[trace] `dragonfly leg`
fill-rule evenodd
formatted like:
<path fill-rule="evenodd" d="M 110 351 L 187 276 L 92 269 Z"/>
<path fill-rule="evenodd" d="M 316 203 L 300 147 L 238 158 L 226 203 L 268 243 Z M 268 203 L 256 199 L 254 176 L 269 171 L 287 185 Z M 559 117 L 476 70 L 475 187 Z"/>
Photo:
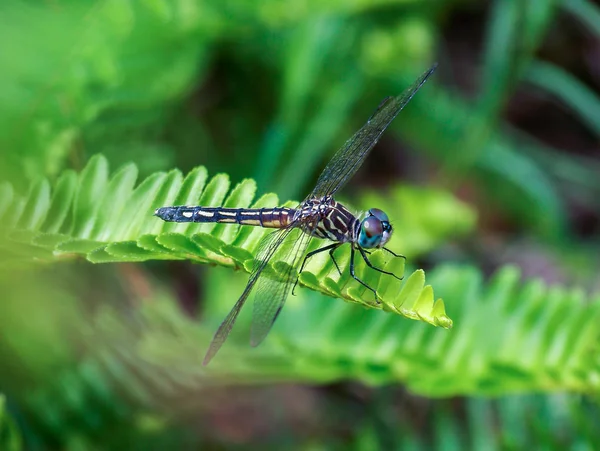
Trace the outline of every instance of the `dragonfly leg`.
<path fill-rule="evenodd" d="M 376 267 L 371 263 L 366 254 L 364 250 L 359 245 L 358 248 L 366 264 L 371 268 L 375 270 L 384 274 L 390 275 L 394 277 L 399 280 L 403 280 L 403 277 L 399 277 L 394 274 L 394 273 L 386 271 Z"/>
<path fill-rule="evenodd" d="M 391 254 L 395 257 L 399 257 L 405 259 L 406 261 L 406 256 L 405 256 L 401 254 L 397 254 L 391 250 L 385 247 L 383 247 L 384 250 Z"/>
<path fill-rule="evenodd" d="M 374 293 L 377 304 L 380 304 L 377 294 L 376 290 L 371 287 L 368 285 L 363 281 L 357 277 L 355 273 L 354 262 L 354 255 L 355 251 L 354 246 L 353 244 L 351 248 L 350 265 L 350 273 L 352 277 L 353 278 L 365 287 L 372 291 Z"/>
<path fill-rule="evenodd" d="M 294 291 L 299 279 L 299 275 L 303 270 L 309 258 L 319 253 L 329 250 L 329 253 L 334 262 L 337 269 L 341 276 L 341 272 L 338 265 L 333 256 L 333 251 L 343 243 L 333 243 L 333 244 L 317 249 L 308 253 L 305 257 L 299 271 L 298 272 L 298 276 L 296 280 L 292 289 L 292 295 L 295 295 Z"/>
<path fill-rule="evenodd" d="M 341 244 L 342 243 L 338 243 L 338 245 L 330 249 L 329 252 L 330 257 L 334 263 L 337 270 L 340 276 L 342 276 L 342 273 L 333 254 L 333 253 Z"/>

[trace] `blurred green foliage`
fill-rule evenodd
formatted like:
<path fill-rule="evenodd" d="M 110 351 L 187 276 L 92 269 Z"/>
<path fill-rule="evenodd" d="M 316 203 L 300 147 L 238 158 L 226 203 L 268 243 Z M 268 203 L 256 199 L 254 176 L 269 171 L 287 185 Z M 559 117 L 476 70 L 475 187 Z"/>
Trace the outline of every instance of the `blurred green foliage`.
<path fill-rule="evenodd" d="M 492 1 L 270 1 L 125 0 L 40 2 L 11 0 L 0 3 L 0 394 L 0 450 L 207 449 L 390 449 L 401 448 L 593 449 L 598 441 L 598 342 L 598 284 L 600 161 L 597 157 L 600 100 L 586 69 L 594 55 L 574 61 L 586 46 L 563 37 L 567 20 L 597 40 L 600 9 L 589 0 Z M 248 348 L 249 312 L 243 312 L 231 339 L 208 369 L 199 364 L 213 331 L 245 285 L 245 277 L 230 268 L 246 268 L 264 231 L 248 228 L 164 224 L 149 215 L 154 207 L 170 203 L 214 203 L 276 205 L 279 199 L 302 198 L 329 157 L 366 119 L 383 97 L 403 91 L 437 56 L 442 64 L 393 125 L 343 195 L 356 209 L 384 208 L 396 227 L 391 247 L 409 257 L 404 289 L 383 278 L 369 280 L 402 304 L 396 313 L 432 321 L 454 319 L 450 331 L 321 296 L 319 292 L 364 304 L 362 292 L 335 275 L 326 259 L 317 259 L 300 278 L 308 288 L 289 300 L 269 339 L 257 349 Z M 554 121 L 541 97 L 566 105 L 569 115 Z M 467 396 L 448 400 L 420 398 L 400 391 L 399 385 L 428 398 Z M 534 118 L 546 124 L 534 131 Z M 419 266 L 428 270 L 428 287 Z"/>
<path fill-rule="evenodd" d="M 22 450 L 22 439 L 14 421 L 8 413 L 5 406 L 6 398 L 0 394 L 0 445 L 3 450 L 10 451 L 18 451 Z"/>

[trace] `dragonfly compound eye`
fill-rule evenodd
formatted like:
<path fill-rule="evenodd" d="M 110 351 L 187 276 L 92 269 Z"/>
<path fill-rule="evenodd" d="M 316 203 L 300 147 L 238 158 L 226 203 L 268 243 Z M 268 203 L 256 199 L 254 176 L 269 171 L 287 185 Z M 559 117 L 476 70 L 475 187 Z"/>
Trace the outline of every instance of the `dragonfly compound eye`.
<path fill-rule="evenodd" d="M 364 227 L 365 222 L 369 220 L 369 230 L 364 231 L 370 236 L 365 237 L 365 242 L 372 247 L 383 247 L 388 242 L 391 237 L 392 231 L 392 227 L 389 221 L 389 219 L 386 213 L 379 209 L 374 208 L 369 210 L 369 215 L 361 225 L 361 234 Z M 372 239 L 378 236 L 380 236 L 379 240 Z M 381 225 L 372 225 L 376 223 Z M 372 236 L 371 240 L 368 239 Z"/>
<path fill-rule="evenodd" d="M 364 248 L 373 248 L 378 247 L 383 238 L 384 230 L 382 221 L 373 216 L 369 216 L 362 221 L 358 241 L 359 245 Z"/>
<path fill-rule="evenodd" d="M 386 213 L 379 209 L 374 208 L 369 210 L 369 214 L 375 217 L 381 221 L 384 222 L 388 222 L 389 224 L 389 219 Z"/>

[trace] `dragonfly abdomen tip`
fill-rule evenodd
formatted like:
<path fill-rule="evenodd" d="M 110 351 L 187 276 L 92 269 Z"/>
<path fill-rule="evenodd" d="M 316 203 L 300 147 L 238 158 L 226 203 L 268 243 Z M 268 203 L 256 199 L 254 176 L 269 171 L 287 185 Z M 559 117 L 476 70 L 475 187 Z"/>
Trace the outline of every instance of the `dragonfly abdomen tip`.
<path fill-rule="evenodd" d="M 154 215 L 165 221 L 177 221 L 178 219 L 178 208 L 174 207 L 162 207 L 155 210 Z"/>

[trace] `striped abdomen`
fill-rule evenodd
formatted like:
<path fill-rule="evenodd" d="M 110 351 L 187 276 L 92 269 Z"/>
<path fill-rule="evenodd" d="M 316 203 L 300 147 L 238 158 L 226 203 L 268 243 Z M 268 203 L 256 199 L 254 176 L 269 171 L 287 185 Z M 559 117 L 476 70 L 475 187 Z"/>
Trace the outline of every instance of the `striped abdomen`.
<path fill-rule="evenodd" d="M 272 208 L 248 209 L 239 209 L 216 207 L 184 206 L 174 206 L 172 207 L 163 207 L 159 208 L 155 211 L 155 215 L 166 221 L 173 222 L 222 223 L 233 223 L 271 228 L 279 228 L 287 226 L 293 218 L 295 211 L 294 209 L 282 207 Z"/>

